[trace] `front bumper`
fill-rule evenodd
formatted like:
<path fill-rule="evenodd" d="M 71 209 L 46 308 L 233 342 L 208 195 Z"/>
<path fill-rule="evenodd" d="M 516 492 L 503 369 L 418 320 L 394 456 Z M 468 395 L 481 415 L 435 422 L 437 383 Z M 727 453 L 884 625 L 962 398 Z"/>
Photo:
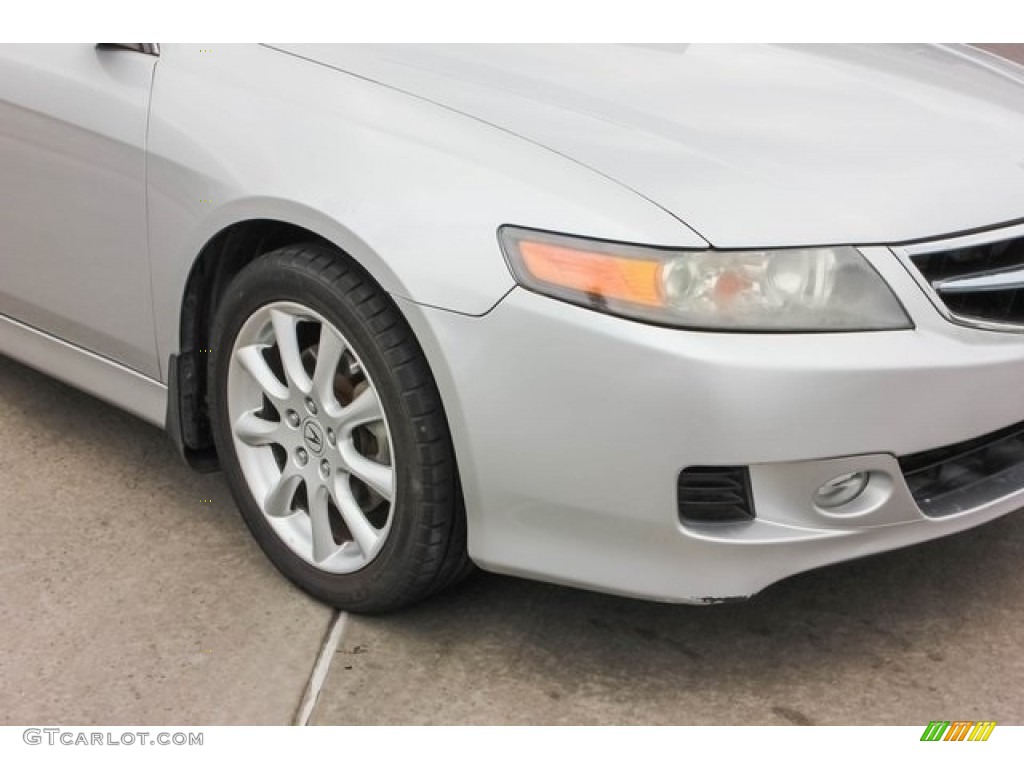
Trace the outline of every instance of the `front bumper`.
<path fill-rule="evenodd" d="M 660 328 L 611 317 L 515 289 L 486 316 L 475 318 L 399 301 L 426 350 L 442 393 L 454 439 L 466 499 L 471 557 L 486 569 L 610 592 L 666 601 L 696 602 L 750 595 L 783 577 L 818 566 L 903 546 L 969 528 L 1024 506 L 1024 489 L 1016 489 L 972 509 L 939 518 L 923 516 L 910 494 L 896 458 L 968 440 L 1024 420 L 1024 335 L 957 327 L 942 318 L 897 259 L 884 247 L 862 250 L 897 293 L 917 326 L 914 330 L 839 334 L 721 334 Z M 681 469 L 697 465 L 749 465 L 757 517 L 751 522 L 714 526 L 683 526 L 677 512 L 676 481 Z M 855 515 L 831 515 L 810 503 L 816 487 L 839 474 L 871 469 L 872 483 Z"/>

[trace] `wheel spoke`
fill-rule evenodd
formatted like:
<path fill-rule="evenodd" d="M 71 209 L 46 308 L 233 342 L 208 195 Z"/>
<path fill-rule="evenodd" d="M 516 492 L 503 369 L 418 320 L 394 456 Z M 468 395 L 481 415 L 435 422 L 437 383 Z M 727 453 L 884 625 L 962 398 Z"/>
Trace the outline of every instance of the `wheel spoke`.
<path fill-rule="evenodd" d="M 329 574 L 352 574 L 378 557 L 392 529 L 399 478 L 383 401 L 342 330 L 299 300 L 276 300 L 257 308 L 243 323 L 234 342 L 228 373 L 228 408 L 230 433 L 240 468 L 264 518 L 285 546 L 310 566 Z"/>
<path fill-rule="evenodd" d="M 242 441 L 251 446 L 262 446 L 277 443 L 278 432 L 281 426 L 280 422 L 269 421 L 257 415 L 255 411 L 247 411 L 234 423 L 234 434 Z"/>
<path fill-rule="evenodd" d="M 347 466 L 347 471 L 363 482 L 380 496 L 389 502 L 393 500 L 394 492 L 394 472 L 392 467 L 379 463 L 360 454 L 350 443 L 341 450 L 342 459 Z"/>
<path fill-rule="evenodd" d="M 277 377 L 271 369 L 263 356 L 262 351 L 268 345 L 254 344 L 239 349 L 236 355 L 242 366 L 253 378 L 259 385 L 267 396 L 274 400 L 279 402 L 288 398 L 288 389 Z"/>
<path fill-rule="evenodd" d="M 380 534 L 369 521 L 353 495 L 346 476 L 340 474 L 332 485 L 334 501 L 345 523 L 363 554 L 368 559 L 374 555 L 380 538 Z"/>
<path fill-rule="evenodd" d="M 312 554 L 314 562 L 321 563 L 339 550 L 339 545 L 335 542 L 331 528 L 328 509 L 328 499 L 329 493 L 327 487 L 319 486 L 310 499 L 310 508 L 309 513 L 311 526 L 312 544 Z"/>
<path fill-rule="evenodd" d="M 336 398 L 334 387 L 335 374 L 345 349 L 345 345 L 339 335 L 326 323 L 322 323 L 320 338 L 317 350 L 316 363 L 312 384 L 312 389 L 315 397 L 327 408 L 336 413 L 340 411 L 341 407 Z"/>
<path fill-rule="evenodd" d="M 286 470 L 281 476 L 277 482 L 268 492 L 264 500 L 263 507 L 264 513 L 271 517 L 287 517 L 294 514 L 291 506 L 295 493 L 302 481 L 301 475 L 289 473 L 286 466 Z"/>
<path fill-rule="evenodd" d="M 364 424 L 382 420 L 383 414 L 379 400 L 376 393 L 372 387 L 367 386 L 350 404 L 343 408 L 337 418 L 337 427 L 340 434 L 346 436 L 355 428 Z"/>
<path fill-rule="evenodd" d="M 304 368 L 298 341 L 297 332 L 298 317 L 289 313 L 278 309 L 273 309 L 270 314 L 276 340 L 285 374 L 290 385 L 295 387 L 304 394 L 310 394 L 312 383 Z"/>

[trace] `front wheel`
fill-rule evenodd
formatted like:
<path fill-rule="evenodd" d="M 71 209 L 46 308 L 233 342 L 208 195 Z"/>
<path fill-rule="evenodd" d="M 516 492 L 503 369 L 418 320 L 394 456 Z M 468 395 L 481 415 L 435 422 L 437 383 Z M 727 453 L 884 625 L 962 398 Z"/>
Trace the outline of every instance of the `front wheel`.
<path fill-rule="evenodd" d="M 210 375 L 213 430 L 221 462 L 242 516 L 265 553 L 283 574 L 315 597 L 343 609 L 361 612 L 393 611 L 447 585 L 468 571 L 464 521 L 452 447 L 441 402 L 421 349 L 389 296 L 344 256 L 318 244 L 286 247 L 261 256 L 234 278 L 220 304 L 214 324 Z"/>

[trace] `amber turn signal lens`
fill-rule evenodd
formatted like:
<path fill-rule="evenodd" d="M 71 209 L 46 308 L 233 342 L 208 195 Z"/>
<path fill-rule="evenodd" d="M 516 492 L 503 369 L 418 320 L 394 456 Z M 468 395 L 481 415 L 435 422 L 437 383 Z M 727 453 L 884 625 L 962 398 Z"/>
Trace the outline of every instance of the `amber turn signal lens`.
<path fill-rule="evenodd" d="M 507 264 L 517 284 L 531 291 L 601 313 L 664 326 L 697 330 L 797 332 L 888 330 L 906 330 L 914 327 L 898 299 L 868 259 L 852 246 L 777 249 L 727 250 L 638 245 L 503 225 L 497 234 Z"/>
<path fill-rule="evenodd" d="M 583 293 L 594 299 L 614 299 L 647 306 L 664 307 L 665 303 L 660 277 L 661 262 L 614 256 L 607 254 L 573 249 L 547 243 L 520 240 L 518 245 L 525 267 L 534 279 L 553 285 Z"/>

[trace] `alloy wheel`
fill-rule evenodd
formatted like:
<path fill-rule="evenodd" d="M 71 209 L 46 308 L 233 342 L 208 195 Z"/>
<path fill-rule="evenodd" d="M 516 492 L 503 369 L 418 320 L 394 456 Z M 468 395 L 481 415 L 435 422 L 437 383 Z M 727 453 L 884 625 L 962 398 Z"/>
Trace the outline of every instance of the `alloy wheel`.
<path fill-rule="evenodd" d="M 227 410 L 240 469 L 259 508 L 280 539 L 306 562 L 327 573 L 350 573 L 368 565 L 380 551 L 391 530 L 397 479 L 391 435 L 378 391 L 346 337 L 318 312 L 295 302 L 273 302 L 257 309 L 244 323 L 235 340 L 228 367 Z"/>

